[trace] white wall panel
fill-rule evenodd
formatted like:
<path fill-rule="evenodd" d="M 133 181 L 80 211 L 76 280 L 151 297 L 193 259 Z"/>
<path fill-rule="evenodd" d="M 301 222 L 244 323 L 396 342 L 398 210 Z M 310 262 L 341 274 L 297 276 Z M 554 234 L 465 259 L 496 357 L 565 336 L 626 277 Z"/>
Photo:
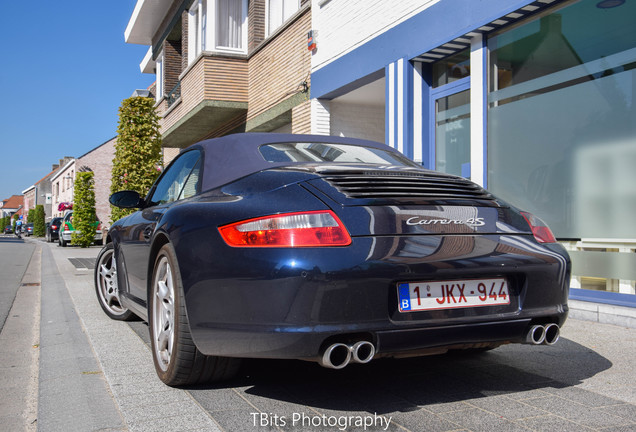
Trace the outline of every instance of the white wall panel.
<path fill-rule="evenodd" d="M 346 103 L 331 102 L 331 135 L 367 139 L 379 142 L 385 142 L 385 115 L 384 106 L 354 104 Z"/>
<path fill-rule="evenodd" d="M 402 0 L 398 1 L 378 0 L 353 1 L 348 0 L 312 0 L 312 15 L 313 29 L 318 31 L 317 41 L 318 49 L 312 57 L 312 71 L 325 65 L 425 9 L 440 0 Z"/>

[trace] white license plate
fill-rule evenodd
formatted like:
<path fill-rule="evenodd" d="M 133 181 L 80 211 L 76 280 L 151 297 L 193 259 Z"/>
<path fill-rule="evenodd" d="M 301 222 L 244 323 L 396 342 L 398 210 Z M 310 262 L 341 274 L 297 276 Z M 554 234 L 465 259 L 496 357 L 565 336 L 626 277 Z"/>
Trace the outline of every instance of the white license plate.
<path fill-rule="evenodd" d="M 405 312 L 473 307 L 511 304 L 507 281 L 501 277 L 493 279 L 460 280 L 450 281 L 433 281 L 413 283 L 398 283 L 398 299 L 400 312 Z"/>

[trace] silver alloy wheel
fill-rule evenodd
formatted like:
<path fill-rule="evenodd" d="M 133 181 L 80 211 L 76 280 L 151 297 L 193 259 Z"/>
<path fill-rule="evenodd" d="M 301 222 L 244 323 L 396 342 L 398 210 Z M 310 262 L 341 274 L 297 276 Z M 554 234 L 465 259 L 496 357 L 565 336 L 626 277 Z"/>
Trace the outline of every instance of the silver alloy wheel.
<path fill-rule="evenodd" d="M 128 311 L 127 309 L 122 307 L 120 302 L 117 279 L 117 268 L 113 248 L 106 251 L 102 254 L 98 263 L 97 284 L 98 291 L 102 304 L 114 315 L 122 315 Z"/>
<path fill-rule="evenodd" d="M 152 305 L 153 309 L 152 319 L 154 342 L 153 346 L 155 351 L 155 356 L 161 370 L 165 372 L 169 368 L 174 345 L 175 334 L 175 292 L 174 281 L 171 267 L 167 257 L 163 255 L 157 264 L 155 280 L 153 282 L 153 301 Z"/>

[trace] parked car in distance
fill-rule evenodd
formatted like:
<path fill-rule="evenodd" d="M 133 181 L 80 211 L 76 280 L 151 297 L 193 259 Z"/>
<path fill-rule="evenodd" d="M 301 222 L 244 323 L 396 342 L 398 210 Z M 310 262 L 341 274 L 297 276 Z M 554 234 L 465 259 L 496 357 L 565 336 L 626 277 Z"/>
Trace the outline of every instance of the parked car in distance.
<path fill-rule="evenodd" d="M 71 241 L 72 237 L 72 233 L 76 231 L 75 227 L 73 225 L 73 211 L 69 211 L 62 219 L 58 233 L 58 242 L 61 247 L 66 247 Z M 103 245 L 103 235 L 101 229 L 101 223 L 98 219 L 93 223 L 96 228 L 96 233 L 94 239 L 95 244 L 99 245 Z"/>
<path fill-rule="evenodd" d="M 7 234 L 12 234 L 13 232 L 12 227 L 13 226 L 9 225 L 4 228 L 4 233 Z"/>
<path fill-rule="evenodd" d="M 55 241 L 59 239 L 59 231 L 61 223 L 63 219 L 62 217 L 56 217 L 51 220 L 48 224 L 46 230 L 45 236 L 47 242 L 51 242 Z"/>
<path fill-rule="evenodd" d="M 571 266 L 568 254 L 540 218 L 511 206 L 466 178 L 425 169 L 387 145 L 358 139 L 328 136 L 254 133 L 231 135 L 201 142 L 183 150 L 162 173 L 145 198 L 133 191 L 120 191 L 109 197 L 112 205 L 140 210 L 113 223 L 97 259 L 94 276 L 97 297 L 103 310 L 113 319 L 125 320 L 137 315 L 148 322 L 153 360 L 158 377 L 169 386 L 230 378 L 237 370 L 240 358 L 296 359 L 314 361 L 327 368 L 340 369 L 351 363 L 366 363 L 375 358 L 439 354 L 448 350 L 469 351 L 493 349 L 508 343 L 555 344 L 568 313 L 568 295 Z"/>
<path fill-rule="evenodd" d="M 32 236 L 33 234 L 34 225 L 33 223 L 29 223 L 24 226 L 23 227 L 23 233 L 27 236 Z"/>

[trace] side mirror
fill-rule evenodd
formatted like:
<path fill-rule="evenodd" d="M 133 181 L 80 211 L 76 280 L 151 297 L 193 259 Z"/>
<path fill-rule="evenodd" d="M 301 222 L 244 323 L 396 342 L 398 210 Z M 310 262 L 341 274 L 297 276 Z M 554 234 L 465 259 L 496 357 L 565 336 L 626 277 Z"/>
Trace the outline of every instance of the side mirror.
<path fill-rule="evenodd" d="M 120 191 L 110 195 L 109 202 L 113 205 L 120 208 L 139 208 L 144 207 L 145 203 L 144 199 L 140 196 L 138 192 L 134 191 Z"/>

